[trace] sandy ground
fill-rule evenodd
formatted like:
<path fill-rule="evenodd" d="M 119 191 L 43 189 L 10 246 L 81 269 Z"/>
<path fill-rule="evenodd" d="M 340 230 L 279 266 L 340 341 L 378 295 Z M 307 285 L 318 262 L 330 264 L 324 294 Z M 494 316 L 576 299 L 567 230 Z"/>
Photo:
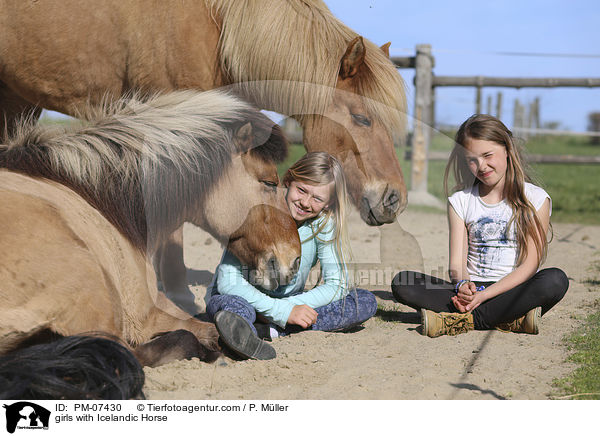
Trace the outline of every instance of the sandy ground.
<path fill-rule="evenodd" d="M 492 331 L 475 331 L 453 337 L 428 338 L 418 334 L 419 317 L 413 309 L 393 301 L 389 284 L 396 271 L 412 269 L 443 276 L 447 266 L 447 227 L 445 215 L 409 209 L 395 223 L 378 228 L 368 227 L 353 213 L 350 222 L 352 245 L 360 275 L 359 285 L 375 292 L 381 305 L 377 315 L 365 323 L 363 328 L 350 333 L 305 332 L 273 340 L 278 356 L 273 361 L 242 361 L 222 356 L 213 365 L 194 360 L 176 362 L 154 369 L 146 368 L 145 393 L 149 399 L 253 399 L 276 400 L 321 399 L 546 399 L 557 393 L 551 382 L 572 372 L 574 365 L 564 362 L 569 354 L 563 337 L 577 329 L 599 295 L 591 291 L 584 281 L 592 276 L 588 269 L 590 262 L 600 259 L 600 227 L 571 224 L 555 224 L 549 257 L 545 265 L 563 268 L 570 280 L 570 287 L 564 299 L 543 318 L 539 336 Z M 185 252 L 188 274 L 198 306 L 204 307 L 203 295 L 221 255 L 220 245 L 200 229 L 185 225 Z"/>

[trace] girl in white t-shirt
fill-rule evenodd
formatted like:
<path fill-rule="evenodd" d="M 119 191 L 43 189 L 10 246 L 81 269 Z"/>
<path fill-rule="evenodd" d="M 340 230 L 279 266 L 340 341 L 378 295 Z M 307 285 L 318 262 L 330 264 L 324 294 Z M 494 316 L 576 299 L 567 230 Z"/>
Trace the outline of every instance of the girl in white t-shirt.
<path fill-rule="evenodd" d="M 512 134 L 500 120 L 488 115 L 474 115 L 463 123 L 456 134 L 455 146 L 450 156 L 445 175 L 445 188 L 448 193 L 448 175 L 452 172 L 457 184 L 455 191 L 448 199 L 449 245 L 449 275 L 452 282 L 410 271 L 400 272 L 392 281 L 392 291 L 397 301 L 421 311 L 423 334 L 432 337 L 448 334 L 453 335 L 474 329 L 481 330 L 497 328 L 502 330 L 538 334 L 540 317 L 562 299 L 568 287 L 568 280 L 564 272 L 556 268 L 538 270 L 548 251 L 547 233 L 550 226 L 551 199 L 543 189 L 530 183 L 518 150 L 513 141 Z"/>

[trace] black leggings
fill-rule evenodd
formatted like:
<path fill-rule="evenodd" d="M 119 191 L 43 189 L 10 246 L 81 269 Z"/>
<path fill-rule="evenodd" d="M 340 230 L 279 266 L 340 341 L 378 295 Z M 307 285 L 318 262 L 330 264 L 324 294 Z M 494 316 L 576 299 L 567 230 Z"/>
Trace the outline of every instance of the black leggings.
<path fill-rule="evenodd" d="M 561 300 L 567 291 L 569 283 L 567 277 L 563 271 L 557 268 L 547 268 L 539 271 L 530 279 L 514 288 L 486 301 L 472 311 L 475 329 L 480 330 L 492 329 L 498 324 L 510 322 L 524 315 L 530 310 L 541 305 L 543 315 Z M 444 280 L 421 273 L 410 271 L 402 271 L 395 276 L 391 283 L 392 292 L 397 301 L 418 310 L 423 308 L 438 312 L 458 312 L 451 300 L 455 293 L 453 284 Z M 475 282 L 477 286 L 483 285 L 488 286 L 494 282 Z"/>

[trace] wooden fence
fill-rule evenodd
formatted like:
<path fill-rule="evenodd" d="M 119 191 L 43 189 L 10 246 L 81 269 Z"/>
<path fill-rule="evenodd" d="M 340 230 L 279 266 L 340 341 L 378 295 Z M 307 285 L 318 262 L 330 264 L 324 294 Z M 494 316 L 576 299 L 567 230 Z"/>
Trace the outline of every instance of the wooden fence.
<path fill-rule="evenodd" d="M 600 87 L 600 78 L 527 78 L 472 76 L 435 76 L 433 72 L 435 63 L 430 44 L 421 44 L 416 46 L 416 55 L 412 57 L 392 57 L 391 59 L 398 68 L 415 68 L 415 84 L 414 122 L 411 146 L 411 187 L 412 194 L 411 199 L 421 203 L 431 203 L 432 198 L 427 192 L 427 165 L 428 159 L 447 159 L 447 153 L 429 153 L 434 122 L 435 100 L 435 88 L 446 86 L 477 87 L 476 111 L 481 113 L 481 88 L 486 87 L 508 87 L 512 88 L 539 87 L 547 88 L 556 87 Z M 591 163 L 600 164 L 600 157 L 572 156 L 553 156 L 529 155 L 531 162 Z"/>

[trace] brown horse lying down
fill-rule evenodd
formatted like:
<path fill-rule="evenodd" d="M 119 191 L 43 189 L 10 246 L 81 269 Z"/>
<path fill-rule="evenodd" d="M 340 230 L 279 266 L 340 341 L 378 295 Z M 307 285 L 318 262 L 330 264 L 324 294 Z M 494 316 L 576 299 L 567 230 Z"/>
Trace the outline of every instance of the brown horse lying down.
<path fill-rule="evenodd" d="M 181 311 L 158 290 L 150 258 L 157 246 L 185 221 L 195 223 L 224 243 L 256 271 L 257 280 L 288 282 L 296 270 L 301 249 L 298 234 L 277 187 L 278 179 L 274 160 L 281 160 L 285 144 L 279 130 L 261 113 L 240 100 L 213 90 L 205 93 L 182 91 L 141 101 L 136 99 L 122 100 L 92 117 L 88 124 L 69 130 L 21 126 L 17 135 L 0 146 L 0 294 L 2 305 L 0 320 L 0 354 L 40 341 L 49 335 L 70 336 L 94 331 L 117 337 L 129 345 L 142 365 L 158 365 L 173 359 L 196 356 L 204 360 L 214 360 L 218 335 L 213 325 L 198 320 Z M 183 340 L 166 340 L 163 333 L 184 330 L 170 336 Z"/>

